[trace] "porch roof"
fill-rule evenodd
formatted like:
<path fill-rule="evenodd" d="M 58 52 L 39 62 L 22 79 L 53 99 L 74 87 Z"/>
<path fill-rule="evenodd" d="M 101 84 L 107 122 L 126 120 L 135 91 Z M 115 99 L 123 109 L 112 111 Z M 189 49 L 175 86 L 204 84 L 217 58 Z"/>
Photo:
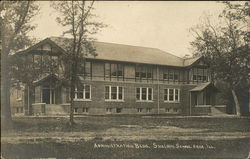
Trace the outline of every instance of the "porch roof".
<path fill-rule="evenodd" d="M 202 83 L 197 85 L 197 86 L 190 90 L 192 92 L 203 91 L 205 88 L 210 87 L 211 87 L 217 91 L 219 90 L 210 82 L 205 82 L 207 83 Z"/>
<path fill-rule="evenodd" d="M 47 73 L 41 76 L 41 77 L 34 81 L 33 82 L 34 85 L 38 85 L 42 83 L 48 79 L 51 78 L 57 80 L 59 80 L 59 77 L 55 76 L 57 75 L 51 74 L 47 74 Z"/>

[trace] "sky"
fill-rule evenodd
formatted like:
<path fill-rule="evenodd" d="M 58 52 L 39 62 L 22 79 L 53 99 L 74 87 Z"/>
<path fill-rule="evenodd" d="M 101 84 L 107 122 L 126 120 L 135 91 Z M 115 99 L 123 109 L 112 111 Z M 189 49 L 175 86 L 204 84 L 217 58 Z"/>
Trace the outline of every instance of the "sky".
<path fill-rule="evenodd" d="M 107 42 L 130 45 L 157 48 L 175 55 L 182 57 L 186 54 L 192 54 L 190 43 L 194 38 L 188 30 L 196 25 L 200 22 L 202 15 L 206 14 L 210 14 L 215 17 L 221 12 L 224 6 L 220 3 L 213 1 L 168 1 L 123 1 L 96 1 L 94 4 L 94 13 L 100 17 L 96 20 L 99 20 L 108 26 L 96 35 L 97 40 L 103 42 Z M 31 22 L 38 27 L 29 35 L 36 37 L 39 41 L 51 36 L 62 36 L 62 32 L 66 29 L 59 25 L 55 20 L 58 15 L 56 11 L 51 7 L 49 1 L 39 1 L 40 9 L 40 14 Z"/>

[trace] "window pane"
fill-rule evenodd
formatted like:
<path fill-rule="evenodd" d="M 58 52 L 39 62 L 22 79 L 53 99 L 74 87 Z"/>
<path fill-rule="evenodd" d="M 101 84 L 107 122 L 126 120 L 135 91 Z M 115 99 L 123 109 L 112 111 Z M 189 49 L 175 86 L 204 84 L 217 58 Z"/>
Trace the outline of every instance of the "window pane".
<path fill-rule="evenodd" d="M 91 72 L 91 63 L 90 62 L 86 62 L 85 65 L 85 76 L 90 76 Z"/>
<path fill-rule="evenodd" d="M 169 89 L 169 101 L 173 101 L 174 99 L 174 93 L 173 89 Z"/>
<path fill-rule="evenodd" d="M 152 78 L 152 73 L 148 72 L 147 74 L 147 78 L 150 79 Z"/>
<path fill-rule="evenodd" d="M 135 74 L 136 78 L 140 78 L 140 72 L 136 72 Z"/>
<path fill-rule="evenodd" d="M 175 72 L 174 77 L 175 80 L 179 80 L 179 74 L 178 76 L 177 72 Z"/>
<path fill-rule="evenodd" d="M 163 79 L 166 80 L 168 79 L 168 74 L 166 73 L 163 74 Z"/>
<path fill-rule="evenodd" d="M 146 100 L 147 89 L 146 88 L 142 88 L 142 100 Z"/>
<path fill-rule="evenodd" d="M 167 102 L 168 98 L 168 89 L 164 89 L 164 100 L 166 100 Z"/>
<path fill-rule="evenodd" d="M 136 99 L 139 100 L 140 100 L 140 88 L 136 88 Z"/>
<path fill-rule="evenodd" d="M 119 87 L 119 95 L 118 95 L 120 100 L 124 99 L 123 98 L 123 87 Z"/>
<path fill-rule="evenodd" d="M 109 86 L 105 86 L 105 99 L 110 99 L 109 94 L 109 89 L 110 87 Z"/>
<path fill-rule="evenodd" d="M 85 92 L 85 99 L 90 99 L 90 93 L 89 92 Z"/>
<path fill-rule="evenodd" d="M 179 101 L 179 90 L 177 89 L 175 89 L 175 101 Z"/>
<path fill-rule="evenodd" d="M 146 72 L 141 72 L 141 78 L 146 78 Z"/>
<path fill-rule="evenodd" d="M 152 88 L 148 88 L 148 100 L 152 100 Z"/>
<path fill-rule="evenodd" d="M 196 75 L 193 75 L 193 80 L 197 80 Z"/>
<path fill-rule="evenodd" d="M 110 77 L 110 64 L 109 63 L 105 63 L 105 75 L 106 77 Z"/>
<path fill-rule="evenodd" d="M 111 64 L 111 76 L 117 76 L 117 64 Z"/>
<path fill-rule="evenodd" d="M 117 99 L 117 87 L 111 87 L 111 99 Z"/>
<path fill-rule="evenodd" d="M 77 94 L 77 98 L 79 99 L 83 99 L 83 92 L 82 91 L 78 91 Z"/>
<path fill-rule="evenodd" d="M 118 64 L 118 76 L 123 76 L 123 65 L 122 64 Z"/>
<path fill-rule="evenodd" d="M 171 71 L 169 71 L 169 80 L 173 80 L 173 72 Z"/>

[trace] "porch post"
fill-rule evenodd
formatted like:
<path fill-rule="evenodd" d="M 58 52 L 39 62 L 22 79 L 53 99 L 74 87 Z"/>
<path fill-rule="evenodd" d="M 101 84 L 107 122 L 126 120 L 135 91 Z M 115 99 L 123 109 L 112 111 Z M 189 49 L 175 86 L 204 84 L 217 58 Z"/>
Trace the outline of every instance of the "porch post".
<path fill-rule="evenodd" d="M 189 92 L 190 100 L 189 113 L 191 117 L 191 92 Z"/>

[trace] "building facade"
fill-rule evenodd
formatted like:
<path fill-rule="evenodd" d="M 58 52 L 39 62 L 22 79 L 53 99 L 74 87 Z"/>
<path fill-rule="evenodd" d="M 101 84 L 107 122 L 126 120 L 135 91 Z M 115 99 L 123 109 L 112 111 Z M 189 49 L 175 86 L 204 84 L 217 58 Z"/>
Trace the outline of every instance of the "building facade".
<path fill-rule="evenodd" d="M 99 42 L 94 42 L 93 44 L 96 50 L 97 56 L 86 56 L 86 60 L 80 64 L 78 77 L 79 81 L 75 89 L 74 102 L 74 114 L 91 114 L 95 115 L 114 114 L 167 114 L 194 115 L 207 114 L 211 113 L 211 108 L 216 107 L 215 96 L 218 91 L 210 81 L 210 77 L 209 66 L 202 57 L 184 59 L 162 51 L 158 49 L 141 47 Z M 37 115 L 42 114 L 46 115 L 61 114 L 69 114 L 70 91 L 69 86 L 63 79 L 66 68 L 65 64 L 68 50 L 72 41 L 70 39 L 58 37 L 50 37 L 36 44 L 25 50 L 18 52 L 16 55 L 28 58 L 35 63 L 48 64 L 50 65 L 33 83 L 32 87 L 25 86 L 25 92 L 23 106 L 23 110 L 26 114 Z M 54 69 L 53 73 L 50 71 Z"/>

